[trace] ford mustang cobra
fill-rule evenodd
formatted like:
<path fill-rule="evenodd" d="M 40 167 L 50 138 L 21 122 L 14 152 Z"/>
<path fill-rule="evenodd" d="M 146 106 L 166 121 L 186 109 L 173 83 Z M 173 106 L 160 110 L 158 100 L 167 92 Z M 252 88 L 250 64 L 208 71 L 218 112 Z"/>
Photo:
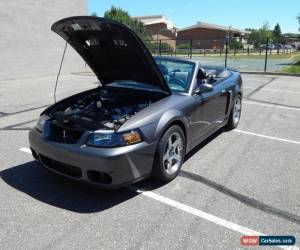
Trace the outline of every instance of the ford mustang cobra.
<path fill-rule="evenodd" d="M 124 186 L 151 176 L 166 182 L 175 178 L 179 173 L 186 154 L 203 140 L 224 126 L 231 130 L 237 126 L 241 115 L 242 81 L 239 72 L 223 68 L 206 67 L 194 60 L 163 57 L 153 57 L 139 38 L 130 28 L 119 23 L 95 17 L 86 17 L 82 16 L 63 19 L 53 24 L 52 29 L 79 53 L 99 79 L 99 87 L 80 93 L 60 101 L 46 109 L 41 115 L 35 127 L 29 133 L 30 146 L 34 157 L 45 167 L 57 173 L 76 180 L 82 180 L 106 188 Z"/>

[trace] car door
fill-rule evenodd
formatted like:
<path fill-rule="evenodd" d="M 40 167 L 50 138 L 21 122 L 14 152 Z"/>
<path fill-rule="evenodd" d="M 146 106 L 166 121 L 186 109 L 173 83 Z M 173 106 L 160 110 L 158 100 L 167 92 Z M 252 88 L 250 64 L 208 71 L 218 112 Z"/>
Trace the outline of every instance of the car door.
<path fill-rule="evenodd" d="M 228 98 L 228 93 L 222 85 L 222 83 L 218 83 L 213 85 L 211 91 L 203 91 L 193 94 L 194 102 L 194 110 L 192 115 L 191 120 L 193 135 L 193 141 L 198 142 L 208 135 L 210 131 L 215 128 L 224 121 L 225 117 Z M 199 89 L 202 83 L 203 84 L 201 79 L 197 81 L 195 89 Z"/>

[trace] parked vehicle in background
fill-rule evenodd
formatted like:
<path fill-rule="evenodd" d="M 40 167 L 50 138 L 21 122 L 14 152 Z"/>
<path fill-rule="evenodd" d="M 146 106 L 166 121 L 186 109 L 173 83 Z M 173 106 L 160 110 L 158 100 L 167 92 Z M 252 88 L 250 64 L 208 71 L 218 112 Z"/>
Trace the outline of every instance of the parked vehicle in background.
<path fill-rule="evenodd" d="M 274 44 L 270 44 L 266 45 L 267 44 L 261 44 L 260 47 L 262 49 L 266 49 L 267 47 L 267 50 L 272 50 L 276 49 L 276 46 Z"/>
<path fill-rule="evenodd" d="M 284 45 L 282 44 L 276 44 L 275 47 L 275 49 L 284 49 Z"/>
<path fill-rule="evenodd" d="M 284 45 L 284 49 L 293 49 L 293 46 L 291 45 Z"/>

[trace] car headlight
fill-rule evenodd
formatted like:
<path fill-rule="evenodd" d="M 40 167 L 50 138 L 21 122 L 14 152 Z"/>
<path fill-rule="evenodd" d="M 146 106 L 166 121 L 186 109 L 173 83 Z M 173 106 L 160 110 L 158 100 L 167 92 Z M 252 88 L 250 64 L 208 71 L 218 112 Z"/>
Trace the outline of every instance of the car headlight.
<path fill-rule="evenodd" d="M 47 120 L 49 120 L 49 116 L 48 116 L 44 114 L 45 115 L 41 115 L 39 118 L 35 127 L 38 131 L 42 133 L 44 129 L 44 127 L 46 123 Z"/>
<path fill-rule="evenodd" d="M 123 133 L 117 133 L 119 132 L 100 130 L 102 131 L 96 131 L 90 135 L 88 140 L 86 144 L 89 146 L 101 147 L 106 148 L 117 147 L 131 145 L 141 142 L 142 142 L 142 138 L 139 132 L 135 130 L 129 132 Z"/>

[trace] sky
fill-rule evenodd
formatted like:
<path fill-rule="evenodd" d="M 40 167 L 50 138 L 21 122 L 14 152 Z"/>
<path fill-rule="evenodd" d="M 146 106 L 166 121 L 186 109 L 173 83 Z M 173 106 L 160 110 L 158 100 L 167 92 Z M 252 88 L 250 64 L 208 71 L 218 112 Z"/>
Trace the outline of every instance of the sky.
<path fill-rule="evenodd" d="M 113 5 L 128 11 L 131 16 L 137 16 L 163 14 L 175 23 L 178 28 L 182 28 L 190 26 L 199 21 L 211 23 L 238 28 L 260 28 L 264 21 L 268 21 L 272 30 L 278 22 L 283 33 L 298 33 L 298 29 L 299 25 L 296 19 L 297 14 L 300 13 L 300 0 L 286 0 L 282 1 L 278 0 L 253 0 L 249 1 L 237 0 L 225 0 L 227 1 L 218 0 L 167 0 L 88 0 L 88 5 L 89 13 L 96 12 L 98 16 L 103 16 L 104 12 L 109 9 Z"/>

